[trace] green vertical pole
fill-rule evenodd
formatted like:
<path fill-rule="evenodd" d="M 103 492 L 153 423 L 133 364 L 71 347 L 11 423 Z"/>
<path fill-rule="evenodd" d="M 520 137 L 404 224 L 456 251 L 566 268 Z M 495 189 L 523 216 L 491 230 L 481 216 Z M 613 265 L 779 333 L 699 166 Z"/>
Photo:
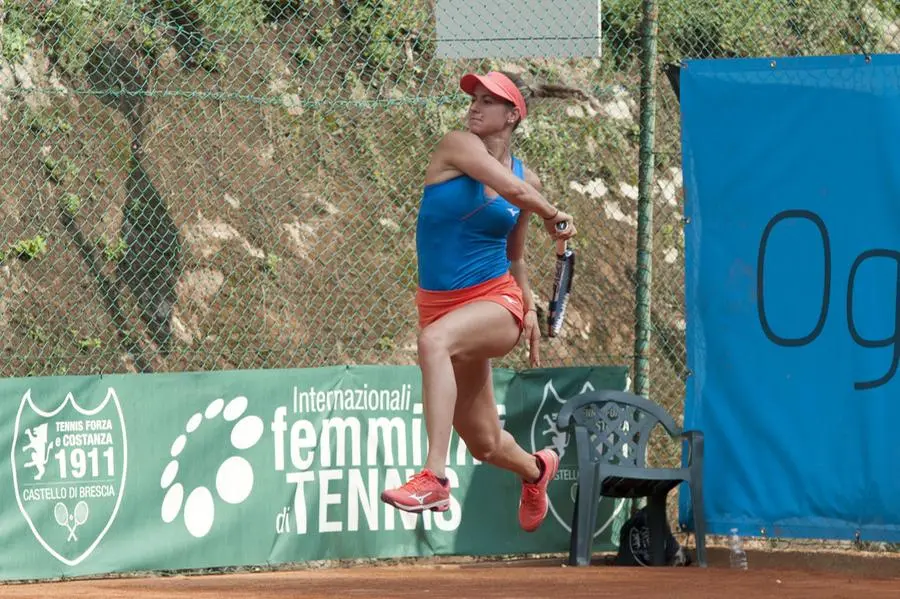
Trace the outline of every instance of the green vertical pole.
<path fill-rule="evenodd" d="M 634 378 L 634 392 L 645 396 L 649 394 L 650 379 L 649 368 L 649 354 L 651 330 L 652 251 L 653 245 L 653 209 L 652 184 L 654 177 L 654 149 L 656 110 L 656 79 L 658 8 L 655 0 L 642 0 L 641 74 L 640 97 L 640 132 L 638 205 L 637 253 L 635 319 Z"/>

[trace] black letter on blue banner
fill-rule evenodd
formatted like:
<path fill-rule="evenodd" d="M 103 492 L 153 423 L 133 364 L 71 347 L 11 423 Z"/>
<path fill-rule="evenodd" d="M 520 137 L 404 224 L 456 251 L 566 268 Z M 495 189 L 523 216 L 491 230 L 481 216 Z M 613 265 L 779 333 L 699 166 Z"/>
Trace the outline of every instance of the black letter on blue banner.
<path fill-rule="evenodd" d="M 866 250 L 857 257 L 852 266 L 850 271 L 847 290 L 847 319 L 849 331 L 854 341 L 863 348 L 881 348 L 893 345 L 893 353 L 891 365 L 885 376 L 873 381 L 854 383 L 854 389 L 859 390 L 868 390 L 886 384 L 896 373 L 900 356 L 898 352 L 898 321 L 900 321 L 900 302 L 898 302 L 898 292 L 900 292 L 900 252 L 894 250 L 880 249 Z M 862 338 L 857 329 L 854 320 L 853 302 L 855 279 L 859 268 L 866 260 L 874 258 L 886 258 L 893 259 L 897 266 L 897 280 L 894 293 L 895 311 L 894 331 L 890 337 L 880 340 L 869 340 Z"/>
<path fill-rule="evenodd" d="M 818 337 L 824 327 L 826 321 L 830 299 L 831 271 L 831 261 L 830 240 L 825 223 L 817 214 L 806 210 L 786 210 L 775 215 L 769 222 L 764 230 L 759 247 L 757 273 L 757 304 L 758 314 L 763 331 L 769 340 L 778 345 L 792 347 L 802 346 L 810 343 Z M 769 237 L 775 226 L 780 222 L 790 218 L 801 218 L 809 220 L 818 227 L 822 240 L 824 255 L 824 280 L 820 314 L 816 326 L 808 335 L 798 338 L 781 337 L 772 330 L 766 317 L 764 285 L 764 272 L 766 251 Z"/>

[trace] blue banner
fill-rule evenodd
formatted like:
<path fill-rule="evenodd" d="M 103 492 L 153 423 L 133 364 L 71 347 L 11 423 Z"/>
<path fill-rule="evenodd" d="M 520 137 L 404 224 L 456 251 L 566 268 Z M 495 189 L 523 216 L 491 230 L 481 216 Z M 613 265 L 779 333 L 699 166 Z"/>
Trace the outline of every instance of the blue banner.
<path fill-rule="evenodd" d="M 791 537 L 900 541 L 900 444 L 894 434 L 900 422 L 900 331 L 900 55 L 686 61 L 681 70 L 682 131 L 685 203 L 687 338 L 689 376 L 684 426 L 703 430 L 706 439 L 705 508 L 711 532 L 720 534 L 735 526 L 744 534 Z M 682 520 L 689 518 L 685 496 L 681 506 Z"/>

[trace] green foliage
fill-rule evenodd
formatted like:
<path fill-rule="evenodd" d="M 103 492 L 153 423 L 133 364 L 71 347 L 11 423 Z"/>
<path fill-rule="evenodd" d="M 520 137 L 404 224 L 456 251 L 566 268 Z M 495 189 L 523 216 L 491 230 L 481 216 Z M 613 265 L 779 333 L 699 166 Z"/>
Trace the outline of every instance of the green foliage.
<path fill-rule="evenodd" d="M 46 136 L 58 132 L 68 134 L 72 132 L 73 128 L 69 122 L 58 114 L 52 111 L 27 108 L 24 120 L 30 131 L 38 135 Z"/>
<path fill-rule="evenodd" d="M 135 25 L 139 17 L 131 0 L 58 0 L 51 4 L 41 20 L 40 28 L 48 34 L 48 43 L 51 56 L 62 70 L 71 75 L 77 74 L 84 67 L 90 52 L 103 37 L 111 31 L 121 32 Z"/>
<path fill-rule="evenodd" d="M 127 243 L 120 237 L 115 238 L 115 240 L 111 241 L 105 236 L 101 236 L 96 242 L 97 246 L 102 250 L 104 258 L 108 262 L 119 262 L 127 249 Z"/>
<path fill-rule="evenodd" d="M 213 44 L 203 36 L 202 30 L 206 28 L 215 35 L 253 37 L 257 35 L 266 13 L 263 3 L 258 0 L 98 0 L 59 0 L 52 4 L 41 19 L 41 27 L 48 35 L 48 44 L 51 56 L 64 72 L 74 75 L 84 67 L 90 53 L 109 31 L 133 31 L 136 47 L 152 58 L 158 58 L 168 45 L 165 31 L 176 31 L 196 45 L 192 50 L 197 64 L 210 72 L 224 67 L 225 57 L 213 49 Z M 21 28 L 10 28 L 10 36 L 17 36 L 16 31 L 24 31 L 27 38 L 34 32 Z M 11 53 L 22 44 L 15 43 L 9 46 Z"/>
<path fill-rule="evenodd" d="M 900 19 L 900 3 L 895 0 L 873 0 L 874 5 L 880 12 L 883 15 L 887 18 L 892 20 L 896 20 Z"/>
<path fill-rule="evenodd" d="M 606 0 L 603 4 L 603 9 L 601 13 L 602 22 L 603 54 L 605 60 L 612 60 L 614 70 L 620 70 L 639 58 L 641 14 L 641 0 Z"/>
<path fill-rule="evenodd" d="M 229 60 L 217 47 L 216 37 L 258 39 L 265 21 L 308 20 L 312 25 L 291 47 L 298 68 L 310 66 L 338 42 L 355 47 L 369 72 L 384 75 L 397 72 L 410 56 L 429 56 L 433 51 L 433 33 L 430 29 L 432 4 L 419 0 L 375 0 L 337 3 L 330 0 L 57 0 L 42 15 L 25 3 L 15 3 L 7 10 L 2 35 L 2 55 L 12 63 L 21 58 L 38 29 L 48 33 L 47 43 L 52 57 L 64 71 L 74 75 L 86 62 L 87 54 L 110 31 L 131 32 L 134 45 L 150 57 L 158 58 L 174 38 L 191 61 L 208 71 L 223 71 Z M 660 53 L 665 60 L 702 57 L 761 56 L 806 53 L 848 53 L 877 47 L 881 33 L 866 12 L 874 11 L 888 21 L 900 19 L 900 4 L 894 0 L 832 0 L 824 10 L 820 0 L 670 0 L 659 2 Z M 615 70 L 629 69 L 638 60 L 641 35 L 641 0 L 604 0 L 602 13 L 603 61 Z"/>
<path fill-rule="evenodd" d="M 109 182 L 107 172 L 101 169 L 97 169 L 91 174 L 92 178 L 96 184 L 101 185 L 105 185 Z"/>
<path fill-rule="evenodd" d="M 305 67 L 314 62 L 319 57 L 319 52 L 317 48 L 311 45 L 302 43 L 298 44 L 297 48 L 293 54 L 293 57 L 296 62 L 298 67 Z"/>
<path fill-rule="evenodd" d="M 809 54 L 827 54 L 857 52 L 871 45 L 878 35 L 863 17 L 865 2 L 853 0 L 835 0 L 824 7 L 821 0 L 764 0 L 749 2 L 745 0 L 672 0 L 659 3 L 659 51 L 663 60 L 678 60 L 686 58 L 734 57 Z M 605 0 L 603 7 L 604 52 L 617 70 L 639 59 L 641 32 L 641 0 Z M 900 18 L 900 4 L 891 0 L 874 0 L 869 6 L 889 19 Z"/>
<path fill-rule="evenodd" d="M 258 0 L 193 0 L 189 2 L 182 0 L 167 0 L 171 3 L 176 2 L 182 5 L 186 5 L 195 11 L 200 21 L 215 33 L 221 35 L 244 36 L 256 34 L 266 15 L 265 6 Z"/>
<path fill-rule="evenodd" d="M 102 346 L 102 342 L 100 338 L 96 337 L 85 337 L 76 340 L 76 344 L 80 350 L 86 352 L 96 350 Z"/>
<path fill-rule="evenodd" d="M 359 40 L 363 47 L 362 52 L 370 67 L 389 69 L 404 56 L 404 43 L 408 42 L 418 44 L 412 49 L 422 53 L 428 49 L 427 42 L 414 35 L 410 41 L 409 36 L 421 28 L 430 19 L 424 3 L 407 0 L 381 0 L 376 2 L 359 2 L 350 4 L 348 21 L 349 27 L 349 40 Z"/>
<path fill-rule="evenodd" d="M 47 253 L 47 239 L 42 235 L 37 235 L 31 238 L 24 239 L 17 241 L 10 246 L 7 257 L 12 258 L 16 258 L 22 261 L 27 261 L 39 258 Z"/>
<path fill-rule="evenodd" d="M 92 0 L 87 2 L 83 0 L 79 3 L 87 6 L 96 20 L 106 26 L 108 31 L 123 32 L 132 28 L 141 17 L 135 4 L 141 4 L 132 0 Z"/>
<path fill-rule="evenodd" d="M 87 59 L 87 50 L 96 43 L 98 36 L 94 22 L 96 16 L 92 4 L 80 2 L 76 0 L 60 0 L 51 6 L 44 17 L 42 25 L 51 33 L 52 39 L 50 46 L 51 55 L 62 70 L 70 74 L 75 74 L 80 71 Z"/>
<path fill-rule="evenodd" d="M 50 336 L 43 328 L 38 325 L 33 325 L 28 328 L 26 333 L 29 339 L 31 339 L 40 343 L 45 343 L 50 340 Z"/>
<path fill-rule="evenodd" d="M 168 41 L 162 33 L 160 28 L 156 26 L 151 22 L 142 19 L 137 29 L 137 36 L 139 39 L 139 46 L 144 55 L 152 59 L 158 59 L 169 45 Z"/>
<path fill-rule="evenodd" d="M 578 128 L 546 120 L 535 120 L 529 126 L 528 135 L 517 141 L 526 163 L 540 165 L 540 177 L 544 186 L 549 188 L 564 189 L 568 186 L 568 181 L 564 180 L 566 176 L 577 177 L 582 174 L 572 172 L 572 165 L 583 164 L 584 145 L 577 132 Z"/>
<path fill-rule="evenodd" d="M 198 66 L 209 72 L 221 72 L 227 68 L 228 59 L 217 47 L 215 37 L 237 38 L 243 41 L 257 39 L 266 13 L 260 0 L 145 0 L 145 10 L 156 19 L 154 27 L 161 28 L 171 37 L 185 64 L 189 66 Z M 143 50 L 151 56 L 156 56 L 165 44 L 156 31 L 147 29 L 145 20 Z"/>
<path fill-rule="evenodd" d="M 74 193 L 66 193 L 62 198 L 62 205 L 63 209 L 69 216 L 73 217 L 77 215 L 81 207 L 82 202 L 80 197 Z"/>
<path fill-rule="evenodd" d="M 2 35 L 0 35 L 0 54 L 10 63 L 20 62 L 27 50 L 29 42 L 36 30 L 36 24 L 34 20 L 22 6 L 14 5 L 8 8 L 2 26 Z"/>
<path fill-rule="evenodd" d="M 383 351 L 390 351 L 396 349 L 397 345 L 394 339 L 388 336 L 383 336 L 378 339 L 376 345 L 376 349 Z"/>
<path fill-rule="evenodd" d="M 680 233 L 680 230 L 676 230 L 674 225 L 667 223 L 661 227 L 657 233 L 659 235 L 661 243 L 661 247 L 668 249 L 673 248 L 683 251 L 684 249 L 684 244 L 683 237 Z"/>
<path fill-rule="evenodd" d="M 270 276 L 277 279 L 278 273 L 278 267 L 280 263 L 280 259 L 276 254 L 268 253 L 265 258 L 263 265 L 263 270 Z"/>
<path fill-rule="evenodd" d="M 298 67 L 302 68 L 316 61 L 327 46 L 335 41 L 337 32 L 339 31 L 340 21 L 335 15 L 330 18 L 320 19 L 325 21 L 310 31 L 307 36 L 307 41 L 299 42 L 293 55 Z"/>
<path fill-rule="evenodd" d="M 69 182 L 77 176 L 80 170 L 71 158 L 64 156 L 59 159 L 48 157 L 44 160 L 44 167 L 48 177 L 53 183 L 64 183 Z"/>
<path fill-rule="evenodd" d="M 331 3 L 330 0 L 262 0 L 261 5 L 265 13 L 268 20 L 275 21 L 282 21 L 297 17 L 302 17 L 307 15 L 311 10 L 327 6 Z"/>
<path fill-rule="evenodd" d="M 2 35 L 2 39 L 0 39 L 0 45 L 2 45 L 2 56 L 8 61 L 12 63 L 19 62 L 25 55 L 30 37 L 27 31 L 16 27 L 4 27 Z"/>

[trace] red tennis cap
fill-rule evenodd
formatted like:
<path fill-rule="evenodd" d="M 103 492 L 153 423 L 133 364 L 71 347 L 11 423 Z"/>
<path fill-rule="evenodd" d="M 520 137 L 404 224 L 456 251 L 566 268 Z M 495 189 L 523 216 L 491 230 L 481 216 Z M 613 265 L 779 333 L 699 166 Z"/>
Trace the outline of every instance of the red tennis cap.
<path fill-rule="evenodd" d="M 462 77 L 460 81 L 460 87 L 465 92 L 472 95 L 477 84 L 480 83 L 493 95 L 510 102 L 518 109 L 522 120 L 527 116 L 527 110 L 524 98 L 518 88 L 509 77 L 499 72 L 491 71 L 484 75 L 479 75 L 472 73 L 467 74 Z"/>

